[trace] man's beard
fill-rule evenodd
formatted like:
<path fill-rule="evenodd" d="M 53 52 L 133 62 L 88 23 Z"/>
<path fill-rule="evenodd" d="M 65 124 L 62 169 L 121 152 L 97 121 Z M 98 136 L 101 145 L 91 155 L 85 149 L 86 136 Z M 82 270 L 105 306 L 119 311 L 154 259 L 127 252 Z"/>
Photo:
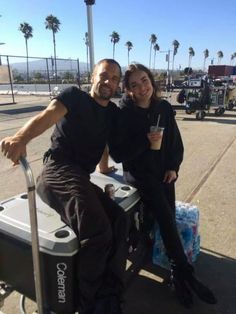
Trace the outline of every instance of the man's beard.
<path fill-rule="evenodd" d="M 97 96 L 104 100 L 108 100 L 113 96 L 113 92 L 110 88 L 106 86 L 100 85 L 98 89 L 96 91 Z"/>

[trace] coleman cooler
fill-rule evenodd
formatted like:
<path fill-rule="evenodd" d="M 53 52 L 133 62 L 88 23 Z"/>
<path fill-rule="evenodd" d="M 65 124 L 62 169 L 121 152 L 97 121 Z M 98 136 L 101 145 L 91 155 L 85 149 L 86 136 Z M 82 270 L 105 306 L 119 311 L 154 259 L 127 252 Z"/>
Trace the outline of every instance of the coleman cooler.
<path fill-rule="evenodd" d="M 76 267 L 78 255 L 78 245 L 76 236 L 73 231 L 62 222 L 59 215 L 47 205 L 36 195 L 36 201 L 38 224 L 38 235 L 40 250 L 39 254 L 41 274 L 42 290 L 43 308 L 60 314 L 70 314 L 76 311 L 77 288 L 75 279 L 76 277 Z M 29 209 L 28 194 L 20 194 L 8 199 L 0 202 L 0 281 L 3 281 L 12 286 L 14 290 L 31 299 L 36 300 L 33 265 L 32 258 L 32 253 Z M 108 184 L 114 186 L 114 194 L 115 200 L 127 213 L 134 212 L 139 204 L 139 196 L 135 188 L 120 182 L 115 178 L 108 177 L 95 172 L 92 176 L 92 181 L 103 189 Z"/>

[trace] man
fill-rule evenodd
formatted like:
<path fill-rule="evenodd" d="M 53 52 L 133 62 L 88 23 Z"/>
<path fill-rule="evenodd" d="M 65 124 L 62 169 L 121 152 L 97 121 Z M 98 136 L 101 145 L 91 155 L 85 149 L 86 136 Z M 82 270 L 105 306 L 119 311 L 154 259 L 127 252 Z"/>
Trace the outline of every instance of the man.
<path fill-rule="evenodd" d="M 27 123 L 13 136 L 3 139 L 1 143 L 2 152 L 16 164 L 21 156 L 26 156 L 26 146 L 28 142 L 55 124 L 55 128 L 51 138 L 51 148 L 45 153 L 43 170 L 37 181 L 37 191 L 42 199 L 60 214 L 62 220 L 73 229 L 78 238 L 80 248 L 79 252 L 77 273 L 78 285 L 78 309 L 80 314 L 100 314 L 121 313 L 120 304 L 120 298 L 122 294 L 126 257 L 126 220 L 123 210 L 90 181 L 90 175 L 95 169 L 110 138 L 118 108 L 110 100 L 117 88 L 121 77 L 121 69 L 119 64 L 112 59 L 103 59 L 96 65 L 91 80 L 92 86 L 90 95 L 81 91 L 75 86 L 66 89 L 51 101 L 48 107 L 33 118 Z"/>

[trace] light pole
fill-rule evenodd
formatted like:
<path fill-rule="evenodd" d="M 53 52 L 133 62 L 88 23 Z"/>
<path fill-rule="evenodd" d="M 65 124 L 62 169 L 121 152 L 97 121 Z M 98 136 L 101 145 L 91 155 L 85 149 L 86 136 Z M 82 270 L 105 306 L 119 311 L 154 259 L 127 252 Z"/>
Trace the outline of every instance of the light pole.
<path fill-rule="evenodd" d="M 93 32 L 92 14 L 92 5 L 96 4 L 95 3 L 95 0 L 84 0 L 86 4 L 87 8 L 87 17 L 88 33 L 89 49 L 90 65 L 90 69 L 91 73 L 92 73 L 94 66 L 94 49 Z"/>
<path fill-rule="evenodd" d="M 2 65 L 1 58 L 1 54 L 0 57 L 0 67 Z M 4 45 L 6 43 L 0 43 L 0 45 Z"/>
<path fill-rule="evenodd" d="M 168 88 L 170 84 L 170 76 L 169 72 L 170 66 L 170 54 L 171 50 L 170 49 L 166 51 L 158 51 L 161 53 L 166 53 L 166 62 L 168 62 L 167 69 L 167 78 L 166 83 Z"/>

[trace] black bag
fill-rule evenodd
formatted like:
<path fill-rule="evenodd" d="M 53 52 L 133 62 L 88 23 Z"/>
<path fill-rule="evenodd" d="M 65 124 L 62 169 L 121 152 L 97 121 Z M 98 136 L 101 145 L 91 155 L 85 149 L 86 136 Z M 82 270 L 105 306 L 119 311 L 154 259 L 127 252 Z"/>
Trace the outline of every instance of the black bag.
<path fill-rule="evenodd" d="M 186 98 L 185 91 L 183 88 L 178 94 L 176 99 L 178 103 L 183 104 Z"/>

